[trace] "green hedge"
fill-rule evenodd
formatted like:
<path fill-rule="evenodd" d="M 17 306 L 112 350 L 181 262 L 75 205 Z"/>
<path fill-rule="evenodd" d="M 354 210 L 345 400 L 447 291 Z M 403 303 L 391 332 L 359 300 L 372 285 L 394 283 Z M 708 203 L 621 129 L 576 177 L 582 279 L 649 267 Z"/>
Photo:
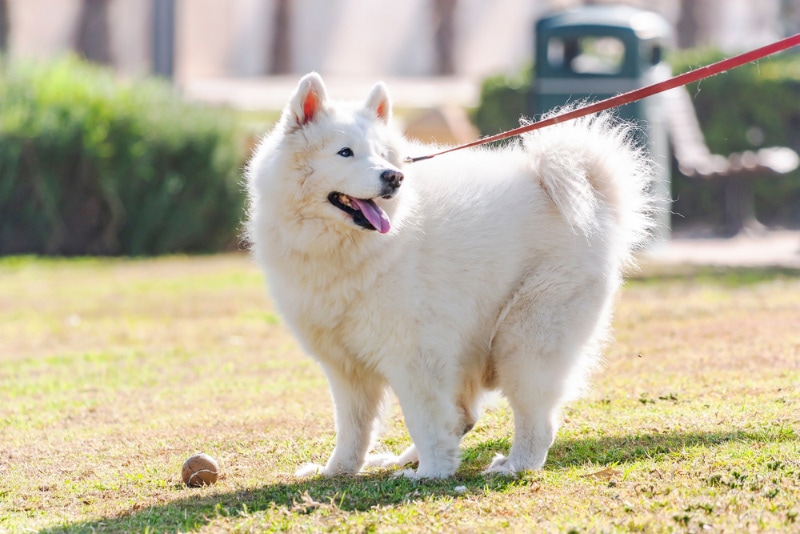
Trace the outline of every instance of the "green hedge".
<path fill-rule="evenodd" d="M 21 63 L 3 64 L 0 80 L 0 254 L 101 254 L 145 255 L 178 252 L 216 251 L 235 241 L 244 203 L 239 184 L 243 154 L 231 114 L 184 104 L 167 84 L 154 80 L 123 83 L 114 79 L 112 72 L 69 57 L 50 64 Z"/>
<path fill-rule="evenodd" d="M 498 75 L 487 78 L 482 82 L 480 96 L 479 105 L 470 112 L 470 119 L 483 136 L 495 134 L 519 126 L 520 116 L 530 116 L 531 91 L 533 76 L 533 69 L 531 64 L 514 76 Z"/>
<path fill-rule="evenodd" d="M 725 155 L 730 153 L 770 146 L 788 146 L 800 153 L 800 54 L 785 53 L 699 82 L 688 87 L 707 142 L 712 152 Z M 479 105 L 471 114 L 472 119 L 484 136 L 517 126 L 520 115 L 530 115 L 529 105 L 533 81 L 532 69 L 528 66 L 520 75 L 513 77 L 497 76 L 486 79 L 482 85 Z M 763 223 L 800 227 L 800 170 L 787 175 L 754 178 L 751 183 L 754 192 L 756 213 Z M 722 220 L 719 181 L 688 178 L 679 174 L 673 167 L 672 195 L 675 200 L 673 211 L 679 214 L 673 221 L 677 225 L 700 222 L 717 226 Z M 714 50 L 691 50 L 673 54 L 670 59 L 674 74 L 678 74 L 723 58 L 724 54 Z"/>

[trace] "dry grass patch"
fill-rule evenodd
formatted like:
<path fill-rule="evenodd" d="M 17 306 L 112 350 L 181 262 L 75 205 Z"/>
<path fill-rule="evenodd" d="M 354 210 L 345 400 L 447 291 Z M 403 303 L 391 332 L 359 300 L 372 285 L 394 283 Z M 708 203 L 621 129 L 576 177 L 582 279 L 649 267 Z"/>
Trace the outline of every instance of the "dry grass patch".
<path fill-rule="evenodd" d="M 333 446 L 332 411 L 324 376 L 302 352 L 268 303 L 260 274 L 243 254 L 206 257 L 139 260 L 44 260 L 16 257 L 0 260 L 0 531 L 21 532 L 331 531 L 697 531 L 708 528 L 719 532 L 800 530 L 800 414 L 800 272 L 690 270 L 679 275 L 648 270 L 624 289 L 616 319 L 617 337 L 591 395 L 570 407 L 545 469 L 512 479 L 479 474 L 496 452 L 508 452 L 512 424 L 504 403 L 483 418 L 464 442 L 464 463 L 454 480 L 419 483 L 395 479 L 385 470 L 354 478 L 299 480 L 290 475 L 303 461 L 324 461 Z M 180 464 L 198 450 L 218 459 L 223 476 L 215 486 L 191 490 L 180 483 Z M 409 443 L 399 412 L 390 420 L 384 446 L 398 452 Z"/>

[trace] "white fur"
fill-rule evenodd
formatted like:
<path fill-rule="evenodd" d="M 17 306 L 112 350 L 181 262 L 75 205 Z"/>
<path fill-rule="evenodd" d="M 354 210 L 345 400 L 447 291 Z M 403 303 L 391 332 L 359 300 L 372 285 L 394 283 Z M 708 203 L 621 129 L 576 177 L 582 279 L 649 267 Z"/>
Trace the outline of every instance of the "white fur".
<path fill-rule="evenodd" d="M 304 466 L 298 474 L 356 473 L 366 465 L 401 465 L 419 460 L 419 468 L 400 472 L 407 476 L 439 478 L 453 476 L 459 464 L 459 442 L 478 417 L 483 393 L 500 389 L 514 411 L 515 436 L 508 458 L 498 455 L 487 471 L 510 473 L 542 467 L 557 430 L 561 406 L 582 392 L 588 372 L 596 366 L 611 318 L 613 297 L 621 282 L 621 270 L 631 262 L 631 251 L 643 241 L 650 225 L 649 165 L 630 140 L 629 131 L 606 116 L 582 119 L 540 130 L 504 147 L 465 150 L 412 164 L 403 164 L 403 157 L 431 153 L 436 147 L 410 143 L 392 129 L 390 100 L 384 84 L 377 84 L 364 104 L 330 102 L 321 78 L 313 72 L 302 79 L 279 124 L 261 143 L 247 169 L 250 203 L 247 233 L 255 259 L 265 272 L 277 306 L 306 350 L 320 363 L 329 380 L 336 411 L 336 448 L 325 466 Z M 397 395 L 414 445 L 399 457 L 368 456 L 380 427 L 389 389 Z M 392 227 L 385 235 L 355 225 L 351 217 L 327 201 L 331 191 L 375 200 L 389 216 Z M 405 179 L 393 199 L 380 199 L 381 171 L 402 170 Z M 353 158 L 337 154 L 343 146 L 353 149 Z"/>

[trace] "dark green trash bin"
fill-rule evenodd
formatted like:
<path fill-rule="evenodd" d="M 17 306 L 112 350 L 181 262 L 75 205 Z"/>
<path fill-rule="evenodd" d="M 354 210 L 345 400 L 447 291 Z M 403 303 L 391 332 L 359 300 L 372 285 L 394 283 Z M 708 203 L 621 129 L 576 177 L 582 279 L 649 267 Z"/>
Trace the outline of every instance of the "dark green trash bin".
<path fill-rule="evenodd" d="M 537 21 L 535 31 L 535 56 L 532 101 L 533 115 L 537 116 L 569 103 L 600 100 L 666 79 L 671 75 L 670 68 L 663 59 L 673 40 L 672 28 L 666 20 L 656 13 L 625 6 L 588 6 L 547 16 Z M 643 141 L 659 165 L 658 193 L 665 201 L 665 208 L 669 198 L 670 163 L 666 115 L 668 111 L 662 96 L 657 95 L 613 110 L 621 117 L 636 122 L 644 135 Z M 661 209 L 663 215 L 658 222 L 657 241 L 662 241 L 669 237 L 669 209 Z"/>

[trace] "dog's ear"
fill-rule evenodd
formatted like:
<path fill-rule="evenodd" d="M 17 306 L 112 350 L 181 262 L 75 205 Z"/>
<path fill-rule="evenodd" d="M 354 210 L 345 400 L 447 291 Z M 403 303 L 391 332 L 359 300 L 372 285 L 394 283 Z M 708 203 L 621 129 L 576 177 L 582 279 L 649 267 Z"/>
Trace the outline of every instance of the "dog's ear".
<path fill-rule="evenodd" d="M 388 123 L 391 117 L 391 102 L 386 85 L 382 82 L 378 82 L 371 91 L 366 101 L 365 108 L 370 112 L 374 114 L 385 123 Z"/>
<path fill-rule="evenodd" d="M 297 89 L 290 101 L 289 107 L 294 117 L 296 124 L 301 126 L 309 122 L 314 120 L 315 116 L 326 106 L 327 99 L 326 90 L 322 79 L 316 72 L 312 72 L 303 77 L 300 81 Z"/>

